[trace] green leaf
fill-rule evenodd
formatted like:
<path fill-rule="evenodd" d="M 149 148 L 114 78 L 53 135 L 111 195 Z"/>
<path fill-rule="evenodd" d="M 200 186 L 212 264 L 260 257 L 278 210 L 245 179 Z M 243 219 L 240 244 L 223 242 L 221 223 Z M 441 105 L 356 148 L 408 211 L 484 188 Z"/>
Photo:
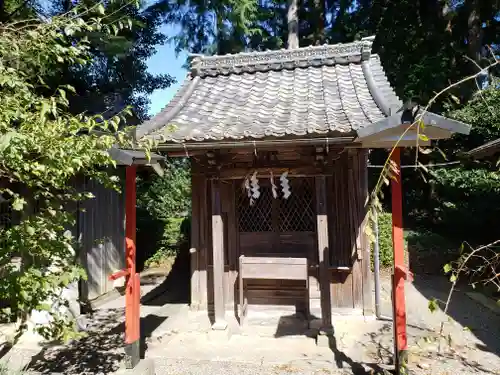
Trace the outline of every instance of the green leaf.
<path fill-rule="evenodd" d="M 447 263 L 449 264 L 445 264 L 443 267 L 443 269 L 445 273 L 449 273 L 452 269 L 452 268 L 451 264 Z"/>
<path fill-rule="evenodd" d="M 9 130 L 7 133 L 0 136 L 0 152 L 4 152 L 9 146 L 11 143 L 12 139 L 16 137 L 18 135 L 16 131 L 14 130 Z"/>
<path fill-rule="evenodd" d="M 451 99 L 457 104 L 460 104 L 460 99 L 454 95 L 452 94 L 450 94 Z"/>
<path fill-rule="evenodd" d="M 63 98 L 65 101 L 66 99 L 66 92 L 62 89 L 58 89 L 58 91 L 62 99 Z"/>
<path fill-rule="evenodd" d="M 434 298 L 433 298 L 429 300 L 428 304 L 428 308 L 432 314 L 434 312 L 438 309 L 438 303 L 436 299 Z"/>
<path fill-rule="evenodd" d="M 23 199 L 25 198 L 16 197 L 13 202 L 12 205 L 12 209 L 16 211 L 22 211 L 26 203 L 27 202 Z"/>
<path fill-rule="evenodd" d="M 450 277 L 450 282 L 455 283 L 457 281 L 457 277 L 456 274 L 452 274 Z"/>
<path fill-rule="evenodd" d="M 418 135 L 420 140 L 425 141 L 429 141 L 428 135 L 427 137 L 425 134 L 419 133 Z"/>
<path fill-rule="evenodd" d="M 102 3 L 98 5 L 96 9 L 99 14 L 104 15 L 105 13 L 105 9 L 103 4 Z"/>

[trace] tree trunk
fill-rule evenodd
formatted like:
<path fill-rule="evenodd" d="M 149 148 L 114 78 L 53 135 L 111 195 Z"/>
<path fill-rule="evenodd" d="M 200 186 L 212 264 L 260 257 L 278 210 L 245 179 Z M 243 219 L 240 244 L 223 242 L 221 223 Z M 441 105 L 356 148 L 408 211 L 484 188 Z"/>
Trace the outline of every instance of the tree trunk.
<path fill-rule="evenodd" d="M 468 54 L 470 58 L 477 62 L 480 60 L 481 56 L 482 39 L 483 35 L 479 10 L 479 0 L 472 0 L 467 3 L 469 8 L 468 25 Z"/>
<path fill-rule="evenodd" d="M 315 21 L 317 27 L 315 31 L 315 39 L 314 43 L 317 45 L 323 44 L 325 41 L 325 0 L 313 0 L 314 7 Z"/>
<path fill-rule="evenodd" d="M 288 0 L 288 10 L 287 14 L 288 32 L 288 48 L 290 49 L 299 48 L 299 44 L 298 15 L 297 9 L 298 7 L 298 0 Z"/>

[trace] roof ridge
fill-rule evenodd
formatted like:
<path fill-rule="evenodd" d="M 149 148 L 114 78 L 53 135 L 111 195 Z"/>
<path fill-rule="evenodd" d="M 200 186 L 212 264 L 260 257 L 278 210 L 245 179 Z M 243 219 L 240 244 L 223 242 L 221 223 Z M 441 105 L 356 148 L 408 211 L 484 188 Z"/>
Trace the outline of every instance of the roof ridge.
<path fill-rule="evenodd" d="M 210 56 L 195 54 L 189 55 L 191 62 L 191 72 L 194 76 L 198 75 L 202 76 L 249 72 L 264 71 L 279 69 L 290 69 L 301 67 L 341 64 L 364 61 L 369 60 L 372 53 L 372 47 L 374 36 L 370 36 L 357 41 L 347 43 L 327 44 L 290 49 L 269 50 L 258 52 L 243 52 L 235 54 L 231 54 Z"/>

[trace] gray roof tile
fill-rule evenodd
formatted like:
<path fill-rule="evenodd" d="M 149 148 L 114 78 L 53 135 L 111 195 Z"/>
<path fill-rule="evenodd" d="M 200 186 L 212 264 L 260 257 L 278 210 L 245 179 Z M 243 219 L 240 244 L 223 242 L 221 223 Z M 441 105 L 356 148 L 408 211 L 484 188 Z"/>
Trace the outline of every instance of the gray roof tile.
<path fill-rule="evenodd" d="M 351 134 L 393 113 L 400 107 L 401 103 L 388 82 L 378 56 L 371 54 L 371 37 L 354 43 L 302 48 L 291 50 L 283 50 L 208 57 L 195 56 L 191 62 L 191 70 L 180 89 L 169 104 L 158 114 L 137 128 L 137 137 L 149 136 L 161 138 L 165 142 L 173 142 L 259 138 L 268 137 L 298 136 L 334 133 Z"/>

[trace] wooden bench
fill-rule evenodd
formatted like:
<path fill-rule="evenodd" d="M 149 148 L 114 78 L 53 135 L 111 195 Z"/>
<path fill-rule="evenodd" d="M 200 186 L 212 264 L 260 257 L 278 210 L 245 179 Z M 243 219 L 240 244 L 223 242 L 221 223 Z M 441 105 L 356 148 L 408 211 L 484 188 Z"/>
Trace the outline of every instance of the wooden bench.
<path fill-rule="evenodd" d="M 305 281 L 305 294 L 306 320 L 309 321 L 309 291 L 308 262 L 308 258 L 274 257 L 247 257 L 243 255 L 239 257 L 239 273 L 240 321 L 240 325 L 242 324 L 247 312 L 248 304 L 244 291 L 244 279 L 290 280 L 300 280 Z"/>

